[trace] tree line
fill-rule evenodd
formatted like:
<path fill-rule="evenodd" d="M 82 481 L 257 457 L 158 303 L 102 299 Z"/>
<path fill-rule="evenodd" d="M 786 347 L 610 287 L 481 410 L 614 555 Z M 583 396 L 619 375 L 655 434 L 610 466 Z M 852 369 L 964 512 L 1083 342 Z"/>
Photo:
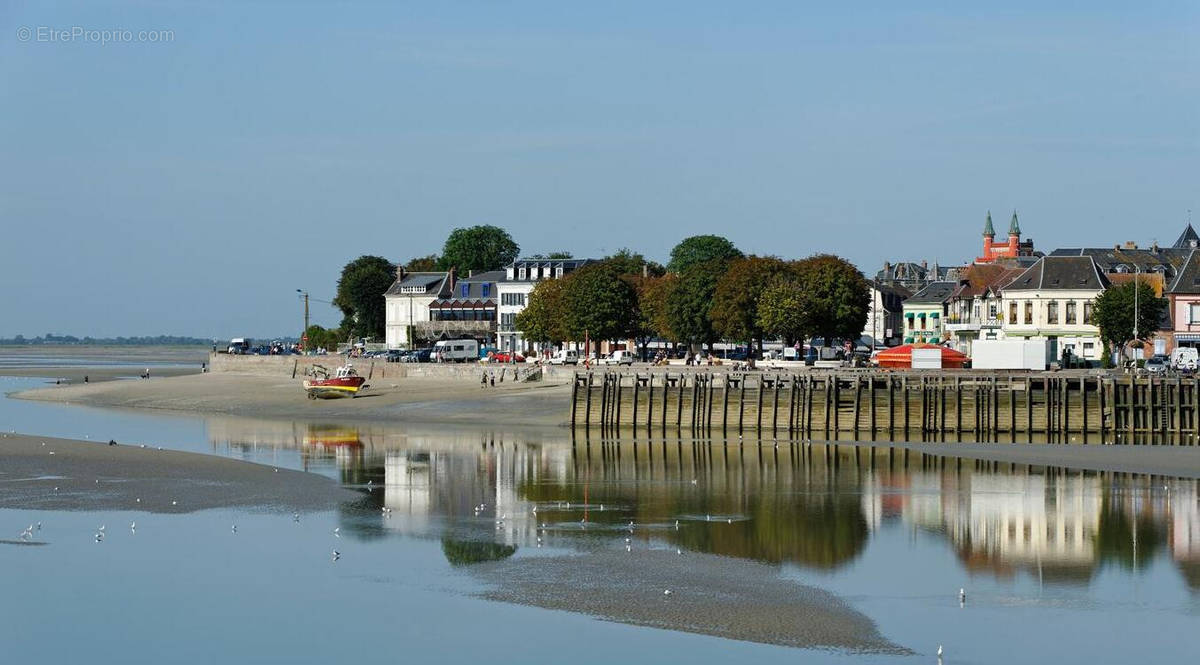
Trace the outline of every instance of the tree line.
<path fill-rule="evenodd" d="M 528 340 L 552 345 L 567 341 L 633 339 L 643 348 L 654 337 L 695 347 L 712 345 L 719 339 L 746 343 L 760 349 L 765 338 L 779 338 L 789 344 L 806 338 L 857 339 L 866 324 L 870 296 L 867 281 L 853 265 L 838 256 L 822 254 L 791 261 L 771 256 L 745 255 L 726 238 L 710 235 L 688 237 L 675 246 L 665 269 L 628 250 L 584 266 L 561 279 L 541 281 L 535 286 L 525 310 L 517 318 L 516 325 Z"/>

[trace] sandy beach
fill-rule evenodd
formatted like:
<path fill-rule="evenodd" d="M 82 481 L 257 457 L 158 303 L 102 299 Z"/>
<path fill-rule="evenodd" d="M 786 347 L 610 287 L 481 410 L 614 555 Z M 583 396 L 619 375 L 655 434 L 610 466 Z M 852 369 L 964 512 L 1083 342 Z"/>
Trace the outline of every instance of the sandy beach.
<path fill-rule="evenodd" d="M 233 507 L 280 511 L 309 511 L 330 509 L 343 502 L 356 500 L 359 495 L 332 480 L 316 475 L 221 457 L 100 442 L 71 440 L 7 433 L 0 436 L 0 508 L 51 510 L 133 510 L 163 513 L 183 513 L 221 507 Z"/>
<path fill-rule="evenodd" d="M 395 378 L 372 382 L 372 387 L 354 399 L 308 400 L 299 378 L 218 372 L 205 374 L 103 383 L 55 386 L 16 393 L 19 398 L 108 407 L 167 410 L 306 421 L 378 422 L 502 426 L 515 429 L 556 429 L 566 424 L 569 414 L 570 387 L 562 383 L 502 383 L 483 389 L 475 380 L 448 378 Z"/>

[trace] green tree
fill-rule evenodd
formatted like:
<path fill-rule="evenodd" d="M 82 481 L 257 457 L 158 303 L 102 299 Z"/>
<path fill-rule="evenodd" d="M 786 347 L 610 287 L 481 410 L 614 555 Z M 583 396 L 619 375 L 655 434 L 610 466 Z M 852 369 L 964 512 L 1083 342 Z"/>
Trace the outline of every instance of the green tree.
<path fill-rule="evenodd" d="M 438 266 L 445 271 L 454 266 L 462 275 L 472 271 L 481 272 L 499 269 L 513 262 L 518 257 L 519 247 L 505 230 L 491 225 L 484 225 L 467 228 L 455 229 L 446 240 Z"/>
<path fill-rule="evenodd" d="M 540 260 L 563 260 L 572 258 L 572 253 L 565 251 L 552 251 L 554 252 L 528 255 L 526 258 Z"/>
<path fill-rule="evenodd" d="M 567 334 L 564 325 L 563 293 L 564 279 L 547 279 L 537 283 L 530 294 L 526 307 L 517 315 L 515 324 L 527 340 L 544 344 L 556 344 L 566 340 Z"/>
<path fill-rule="evenodd" d="M 460 566 L 478 563 L 502 560 L 512 556 L 518 549 L 514 546 L 490 542 L 464 541 L 447 537 L 442 540 L 443 553 L 448 562 L 454 566 Z"/>
<path fill-rule="evenodd" d="M 437 270 L 440 259 L 436 253 L 421 257 L 414 257 L 407 262 L 404 267 L 407 272 L 429 272 Z"/>
<path fill-rule="evenodd" d="M 327 329 L 315 324 L 309 326 L 306 332 L 307 339 L 306 350 L 314 350 L 318 348 L 324 348 L 332 351 L 336 349 L 339 342 L 345 341 L 345 338 L 339 329 Z"/>
<path fill-rule="evenodd" d="M 762 346 L 763 329 L 759 322 L 759 302 L 767 288 L 780 276 L 788 273 L 788 265 L 778 258 L 751 256 L 731 261 L 728 268 L 717 282 L 710 314 L 715 331 L 725 339 L 752 342 L 756 343 L 760 351 Z"/>
<path fill-rule="evenodd" d="M 1093 321 L 1100 329 L 1101 337 L 1107 346 L 1116 348 L 1123 357 L 1126 345 L 1135 340 L 1134 330 L 1135 308 L 1137 312 L 1137 340 L 1144 340 L 1154 335 L 1167 311 L 1169 305 L 1166 299 L 1156 296 L 1154 288 L 1142 279 L 1111 286 L 1094 300 Z"/>
<path fill-rule="evenodd" d="M 802 294 L 800 280 L 793 274 L 777 275 L 763 291 L 757 306 L 758 328 L 768 334 L 781 338 L 788 344 L 805 337 L 807 331 L 805 309 L 806 303 Z"/>
<path fill-rule="evenodd" d="M 869 287 L 863 275 L 853 264 L 835 255 L 821 254 L 798 261 L 794 265 L 799 284 L 799 293 L 803 299 L 802 311 L 805 333 L 809 336 L 822 336 L 827 346 L 833 338 L 858 340 L 866 324 L 870 302 Z"/>
<path fill-rule="evenodd" d="M 666 305 L 668 324 L 670 328 L 680 340 L 692 345 L 707 343 L 710 349 L 717 336 L 713 327 L 710 312 L 717 283 L 727 266 L 727 261 L 717 259 L 704 263 L 691 265 L 680 275 L 671 291 Z"/>
<path fill-rule="evenodd" d="M 395 279 L 396 266 L 383 257 L 365 255 L 346 264 L 338 281 L 336 295 L 332 303 L 343 312 L 342 330 L 349 335 L 382 339 L 385 335 L 385 302 L 384 295 Z"/>
<path fill-rule="evenodd" d="M 587 336 L 594 340 L 613 340 L 629 335 L 634 331 L 637 300 L 633 286 L 623 279 L 615 266 L 602 262 L 583 266 L 563 279 L 563 309 L 565 328 L 569 337 L 579 340 Z"/>
<path fill-rule="evenodd" d="M 683 274 L 690 267 L 699 264 L 707 263 L 715 260 L 727 261 L 744 256 L 730 241 L 722 237 L 714 235 L 699 235 L 686 238 L 672 249 L 669 262 L 666 268 L 670 273 Z"/>
<path fill-rule="evenodd" d="M 665 268 L 659 263 L 646 259 L 643 255 L 624 247 L 613 254 L 602 260 L 616 267 L 619 273 L 626 275 L 642 275 L 644 267 L 648 276 L 661 276 L 666 272 Z"/>

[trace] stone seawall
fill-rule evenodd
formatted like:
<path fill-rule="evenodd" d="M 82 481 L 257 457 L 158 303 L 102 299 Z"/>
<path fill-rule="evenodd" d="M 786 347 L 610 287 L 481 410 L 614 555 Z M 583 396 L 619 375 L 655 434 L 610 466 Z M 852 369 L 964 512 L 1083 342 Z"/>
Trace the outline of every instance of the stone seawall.
<path fill-rule="evenodd" d="M 503 368 L 511 372 L 516 369 L 524 373 L 536 367 L 529 364 L 506 365 L 471 363 L 388 363 L 381 359 L 362 358 L 351 361 L 360 374 L 374 379 L 425 378 L 460 379 L 478 382 L 481 371 L 498 372 Z M 345 361 L 341 356 L 244 356 L 214 353 L 209 353 L 209 367 L 212 372 L 240 373 L 277 376 L 305 376 L 308 368 L 314 365 L 320 365 L 332 371 Z M 543 380 L 569 382 L 574 374 L 574 367 L 543 366 Z"/>

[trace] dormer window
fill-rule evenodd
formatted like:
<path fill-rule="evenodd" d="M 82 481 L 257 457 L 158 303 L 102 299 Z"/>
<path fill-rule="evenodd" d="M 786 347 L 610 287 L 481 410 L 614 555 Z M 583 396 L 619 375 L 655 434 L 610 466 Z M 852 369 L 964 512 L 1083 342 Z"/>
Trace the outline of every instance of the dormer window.
<path fill-rule="evenodd" d="M 490 297 L 490 284 L 481 284 L 481 293 L 483 298 L 487 298 Z"/>
<path fill-rule="evenodd" d="M 466 299 L 469 295 L 469 291 L 470 285 L 465 283 L 460 285 L 460 289 L 461 297 Z"/>
<path fill-rule="evenodd" d="M 1128 272 L 1128 268 L 1123 264 L 1119 264 L 1115 266 L 1114 271 L 1117 273 L 1124 273 Z"/>
<path fill-rule="evenodd" d="M 523 281 L 527 280 L 527 271 L 526 267 L 522 266 L 519 270 L 519 280 Z"/>
<path fill-rule="evenodd" d="M 560 279 L 563 275 L 563 267 L 560 265 L 555 268 L 555 277 Z"/>

